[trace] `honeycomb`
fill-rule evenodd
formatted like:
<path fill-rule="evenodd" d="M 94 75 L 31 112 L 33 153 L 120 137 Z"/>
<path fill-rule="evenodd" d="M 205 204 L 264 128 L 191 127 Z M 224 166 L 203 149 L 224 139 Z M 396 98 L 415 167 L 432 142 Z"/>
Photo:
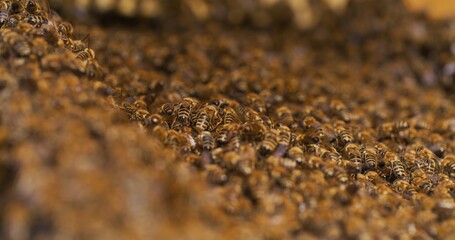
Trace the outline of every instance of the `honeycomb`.
<path fill-rule="evenodd" d="M 2 0 L 0 11 L 0 239 L 356 239 L 450 239 L 455 237 L 455 109 L 454 100 L 455 48 L 451 21 L 434 21 L 422 14 L 408 12 L 403 3 L 394 0 L 304 1 L 315 18 L 309 22 L 299 22 L 299 16 L 290 14 L 299 1 L 63 1 L 49 4 L 42 0 Z M 244 15 L 241 19 L 227 17 L 230 8 Z M 213 9 L 223 9 L 225 15 L 211 15 Z M 139 7 L 154 2 L 155 9 Z"/>

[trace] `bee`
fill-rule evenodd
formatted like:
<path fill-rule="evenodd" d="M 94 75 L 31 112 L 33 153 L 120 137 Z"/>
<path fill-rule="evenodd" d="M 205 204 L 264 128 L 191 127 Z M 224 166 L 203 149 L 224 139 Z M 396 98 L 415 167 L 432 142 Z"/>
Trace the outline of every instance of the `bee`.
<path fill-rule="evenodd" d="M 361 157 L 360 149 L 358 145 L 353 143 L 347 143 L 345 147 L 345 152 L 350 161 L 353 162 L 361 163 L 362 162 Z"/>
<path fill-rule="evenodd" d="M 47 54 L 48 52 L 48 45 L 44 38 L 38 37 L 35 37 L 31 43 L 32 45 L 32 51 L 36 56 L 40 58 Z"/>
<path fill-rule="evenodd" d="M 214 149 L 215 145 L 215 141 L 213 137 L 210 132 L 204 131 L 200 133 L 198 137 L 199 142 L 202 147 L 203 150 L 206 151 L 210 151 Z"/>
<path fill-rule="evenodd" d="M 48 23 L 48 19 L 45 17 L 41 15 L 29 15 L 25 20 L 31 25 L 36 27 L 38 28 L 42 26 L 43 24 L 47 24 Z"/>
<path fill-rule="evenodd" d="M 69 43 L 69 38 L 70 40 L 73 36 L 74 29 L 73 28 L 72 24 L 71 24 L 68 22 L 63 22 L 59 24 L 57 28 L 60 36 L 64 42 L 65 45 L 68 45 Z"/>
<path fill-rule="evenodd" d="M 7 26 L 10 28 L 16 28 L 16 27 L 21 21 L 22 20 L 22 16 L 19 14 L 10 14 L 8 17 L 7 22 Z"/>
<path fill-rule="evenodd" d="M 176 109 L 177 116 L 177 120 L 181 123 L 186 126 L 189 126 L 190 122 L 190 114 L 192 110 L 198 107 L 199 107 L 199 102 L 196 100 L 192 98 L 184 98 L 177 106 L 177 111 Z"/>
<path fill-rule="evenodd" d="M 409 122 L 407 121 L 397 121 L 393 123 L 392 128 L 393 132 L 397 133 L 404 130 L 408 129 L 410 126 Z"/>
<path fill-rule="evenodd" d="M 5 43 L 11 47 L 18 56 L 28 56 L 32 52 L 31 48 L 29 44 L 23 36 L 12 30 L 8 29 L 1 29 L 0 31 L 0 35 Z"/>
<path fill-rule="evenodd" d="M 338 134 L 340 138 L 341 142 L 344 146 L 345 145 L 354 141 L 354 137 L 350 131 L 343 126 L 340 125 L 335 128 L 335 130 Z"/>
<path fill-rule="evenodd" d="M 208 164 L 204 166 L 207 173 L 207 179 L 210 183 L 218 185 L 221 185 L 227 182 L 228 181 L 228 177 L 226 173 L 222 168 L 217 165 L 213 164 Z"/>
<path fill-rule="evenodd" d="M 434 175 L 439 169 L 439 160 L 435 154 L 432 151 L 425 147 L 421 146 L 416 149 L 416 155 L 423 159 L 425 163 L 426 167 L 426 171 L 431 175 Z"/>
<path fill-rule="evenodd" d="M 411 176 L 411 181 L 412 183 L 416 188 L 421 190 L 422 192 L 427 194 L 431 192 L 433 188 L 433 184 L 431 183 L 430 179 L 427 175 L 424 170 L 420 169 L 418 169 L 412 173 Z"/>
<path fill-rule="evenodd" d="M 289 158 L 290 158 L 296 162 L 300 164 L 305 160 L 305 157 L 303 152 L 301 148 L 296 146 L 293 147 L 289 149 L 287 154 Z"/>
<path fill-rule="evenodd" d="M 217 128 L 217 133 L 216 140 L 217 144 L 224 144 L 228 142 L 232 136 L 234 134 L 241 129 L 241 126 L 240 125 L 235 123 L 230 123 L 232 124 L 224 124 Z"/>
<path fill-rule="evenodd" d="M 446 155 L 442 161 L 442 165 L 445 173 L 450 177 L 455 178 L 455 155 L 451 154 L 447 155 Z"/>
<path fill-rule="evenodd" d="M 9 14 L 8 13 L 9 5 L 9 1 L 1 1 L 0 4 L 0 28 L 7 22 Z"/>
<path fill-rule="evenodd" d="M 228 124 L 238 122 L 238 118 L 237 114 L 234 109 L 230 107 L 226 107 L 223 111 L 224 114 L 223 121 L 224 124 Z"/>
<path fill-rule="evenodd" d="M 371 147 L 366 147 L 362 152 L 362 158 L 366 165 L 369 169 L 375 169 L 377 165 L 377 153 L 375 148 Z"/>
<path fill-rule="evenodd" d="M 324 160 L 317 156 L 310 156 L 307 160 L 309 161 L 304 162 L 304 165 L 311 169 L 321 169 L 324 165 Z"/>
<path fill-rule="evenodd" d="M 393 172 L 397 178 L 405 180 L 406 178 L 407 180 L 407 176 L 404 165 L 403 164 L 396 154 L 392 153 L 393 152 L 388 152 L 385 156 L 384 161 L 389 164 Z"/>
<path fill-rule="evenodd" d="M 283 125 L 280 125 L 278 129 L 278 145 L 274 154 L 276 156 L 282 157 L 286 152 L 289 146 L 291 139 L 291 135 L 290 130 L 287 126 Z"/>
<path fill-rule="evenodd" d="M 91 60 L 95 59 L 95 53 L 92 49 L 88 48 L 84 48 L 86 49 L 80 51 L 76 53 L 76 58 L 82 60 Z"/>
<path fill-rule="evenodd" d="M 36 13 L 40 12 L 40 8 L 39 3 L 38 5 L 35 1 L 31 0 L 28 0 L 26 4 L 25 5 L 25 9 L 28 13 L 32 14 L 36 14 Z"/>
<path fill-rule="evenodd" d="M 168 103 L 164 103 L 166 104 L 161 105 L 160 109 L 160 113 L 164 115 L 171 116 L 174 114 L 174 104 Z"/>
<path fill-rule="evenodd" d="M 21 12 L 23 8 L 23 5 L 18 1 L 10 1 L 9 9 L 9 13 L 10 15 L 22 13 Z"/>
<path fill-rule="evenodd" d="M 292 128 L 294 128 L 297 126 L 294 126 L 295 122 L 292 112 L 287 106 L 281 106 L 283 107 L 279 107 L 275 112 L 277 117 L 277 122 L 281 124 L 285 125 Z"/>
<path fill-rule="evenodd" d="M 237 171 L 244 175 L 248 175 L 252 173 L 255 167 L 256 153 L 255 149 L 250 145 L 244 145 L 240 147 L 240 153 L 241 159 L 237 162 L 236 167 Z"/>
<path fill-rule="evenodd" d="M 343 102 L 339 100 L 332 100 L 329 105 L 329 107 L 333 114 L 334 114 L 339 117 L 339 118 L 345 122 L 349 122 L 351 119 L 350 115 L 347 108 Z"/>
<path fill-rule="evenodd" d="M 264 103 L 259 95 L 255 93 L 248 93 L 246 96 L 246 100 L 248 105 L 258 112 L 260 113 L 264 113 L 266 112 L 266 108 Z"/>
<path fill-rule="evenodd" d="M 216 128 L 217 127 L 213 123 L 214 118 L 218 115 L 218 111 L 216 107 L 212 105 L 207 105 L 199 109 L 195 125 L 196 130 L 200 132 L 208 129 L 210 131 Z"/>
<path fill-rule="evenodd" d="M 258 112 L 249 107 L 248 107 L 240 105 L 236 108 L 235 109 L 237 113 L 239 113 L 240 118 L 245 122 L 263 121 Z"/>
<path fill-rule="evenodd" d="M 266 133 L 264 139 L 261 143 L 259 147 L 259 151 L 261 154 L 262 155 L 266 155 L 272 152 L 276 147 L 278 143 L 279 132 L 277 130 L 273 129 L 272 129 L 267 132 Z"/>
<path fill-rule="evenodd" d="M 333 176 L 341 183 L 347 183 L 349 181 L 349 177 L 346 171 L 346 170 L 341 167 L 338 166 L 334 166 L 334 171 Z"/>
<path fill-rule="evenodd" d="M 154 126 L 162 124 L 165 122 L 162 116 L 158 114 L 152 114 L 150 115 L 145 117 L 144 121 L 143 119 L 143 124 L 146 126 Z"/>
<path fill-rule="evenodd" d="M 250 121 L 252 122 L 247 122 L 242 125 L 242 136 L 249 140 L 255 141 L 258 140 L 262 140 L 264 137 L 267 131 L 267 126 L 260 121 Z"/>

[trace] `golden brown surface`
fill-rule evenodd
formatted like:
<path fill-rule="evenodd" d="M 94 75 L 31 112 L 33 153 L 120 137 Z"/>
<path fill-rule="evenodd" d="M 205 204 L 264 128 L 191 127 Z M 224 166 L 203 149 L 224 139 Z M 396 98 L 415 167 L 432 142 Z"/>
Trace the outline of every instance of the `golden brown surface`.
<path fill-rule="evenodd" d="M 1 239 L 298 239 L 302 238 L 317 239 L 449 239 L 454 237 L 455 151 L 455 131 L 453 34 L 448 25 L 410 14 L 396 1 L 356 0 L 349 3 L 343 15 L 326 13 L 315 28 L 302 32 L 290 21 L 259 26 L 246 20 L 235 24 L 223 19 L 203 24 L 166 16 L 161 19 L 125 19 L 116 14 L 105 17 L 95 10 L 88 21 L 74 22 L 75 33 L 71 40 L 60 30 L 61 19 L 40 13 L 51 21 L 32 28 L 26 20 L 18 25 L 10 22 L 0 30 L 0 217 Z M 90 42 L 75 50 L 77 40 L 89 34 Z M 95 51 L 96 57 L 90 55 L 89 47 Z"/>

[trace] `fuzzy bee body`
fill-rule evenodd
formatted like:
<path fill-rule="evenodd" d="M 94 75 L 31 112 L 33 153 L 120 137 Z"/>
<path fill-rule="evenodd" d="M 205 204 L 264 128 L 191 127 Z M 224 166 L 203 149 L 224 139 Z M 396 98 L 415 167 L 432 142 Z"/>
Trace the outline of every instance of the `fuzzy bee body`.
<path fill-rule="evenodd" d="M 273 129 L 266 132 L 264 140 L 262 141 L 260 145 L 259 150 L 262 155 L 266 155 L 272 152 L 276 147 L 278 143 L 277 139 L 279 134 L 277 130 Z"/>

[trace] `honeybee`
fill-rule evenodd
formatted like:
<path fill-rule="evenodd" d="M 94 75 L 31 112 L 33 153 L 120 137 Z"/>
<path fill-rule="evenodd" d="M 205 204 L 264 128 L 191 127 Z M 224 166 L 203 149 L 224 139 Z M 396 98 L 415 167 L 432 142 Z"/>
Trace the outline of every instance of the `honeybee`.
<path fill-rule="evenodd" d="M 446 155 L 442 161 L 442 165 L 445 173 L 450 177 L 455 178 L 455 155 L 451 154 L 447 155 Z"/>
<path fill-rule="evenodd" d="M 177 106 L 176 109 L 177 116 L 177 120 L 186 126 L 189 126 L 190 122 L 190 114 L 192 110 L 197 108 L 198 106 L 199 108 L 199 101 L 195 100 L 197 99 L 190 98 L 186 97 L 188 98 L 184 98 Z"/>
<path fill-rule="evenodd" d="M 28 13 L 33 14 L 39 13 L 41 10 L 40 5 L 38 4 L 33 0 L 28 0 L 25 5 L 25 9 Z"/>
<path fill-rule="evenodd" d="M 350 131 L 343 126 L 340 125 L 335 127 L 335 130 L 338 134 L 340 138 L 341 144 L 342 142 L 344 146 L 345 145 L 354 141 L 354 137 Z"/>
<path fill-rule="evenodd" d="M 171 116 L 174 114 L 174 104 L 168 103 L 164 103 L 166 104 L 161 105 L 160 109 L 160 113 L 164 115 Z"/>
<path fill-rule="evenodd" d="M 213 137 L 210 132 L 204 131 L 200 133 L 198 137 L 199 143 L 204 151 L 210 151 L 214 149 L 215 145 L 215 141 Z"/>
<path fill-rule="evenodd" d="M 344 149 L 346 154 L 350 161 L 355 162 L 361 163 L 362 162 L 361 158 L 361 154 L 360 149 L 358 145 L 353 143 L 349 143 L 347 144 L 346 144 Z"/>
<path fill-rule="evenodd" d="M 217 130 L 216 142 L 219 144 L 224 144 L 228 142 L 234 133 L 238 132 L 241 128 L 240 124 L 232 123 L 230 124 L 224 124 L 220 126 Z"/>
<path fill-rule="evenodd" d="M 9 45 L 14 51 L 17 55 L 22 56 L 28 56 L 32 52 L 31 48 L 29 44 L 23 36 L 12 30 L 3 28 L 5 29 L 0 29 L 0 35 L 3 39 L 3 41 Z"/>
<path fill-rule="evenodd" d="M 238 118 L 237 114 L 234 109 L 230 107 L 227 107 L 223 109 L 223 115 L 224 113 L 223 122 L 224 124 L 228 124 L 238 122 Z"/>
<path fill-rule="evenodd" d="M 228 181 L 228 177 L 226 173 L 222 168 L 217 165 L 213 164 L 208 164 L 204 166 L 207 173 L 207 179 L 210 183 L 220 185 L 225 183 Z"/>
<path fill-rule="evenodd" d="M 389 152 L 385 155 L 384 159 L 387 165 L 388 163 L 390 167 L 393 172 L 397 178 L 402 179 L 404 180 L 408 178 L 406 172 L 405 168 L 403 164 L 396 154 L 392 153 L 393 152 Z"/>
<path fill-rule="evenodd" d="M 166 123 L 165 122 L 162 116 L 158 114 L 152 114 L 150 115 L 145 117 L 143 121 L 143 124 L 146 126 L 154 126 L 158 125 Z"/>
<path fill-rule="evenodd" d="M 63 22 L 58 25 L 58 32 L 65 45 L 65 46 L 69 45 L 69 38 L 70 40 L 73 36 L 74 29 L 73 28 L 72 24 L 71 24 L 68 22 Z"/>
<path fill-rule="evenodd" d="M 88 48 L 84 48 L 86 49 L 77 52 L 76 54 L 76 58 L 82 60 L 91 60 L 95 59 L 95 53 L 92 49 Z"/>
<path fill-rule="evenodd" d="M 260 121 L 250 121 L 252 122 L 247 122 L 242 125 L 242 136 L 247 139 L 250 140 L 255 141 L 263 139 L 267 131 L 267 126 Z"/>
<path fill-rule="evenodd" d="M 377 165 L 377 153 L 375 148 L 371 147 L 366 147 L 362 152 L 362 158 L 366 165 L 369 169 L 375 169 Z"/>
<path fill-rule="evenodd" d="M 19 23 L 20 23 L 22 19 L 22 15 L 18 14 L 10 14 L 9 16 L 8 14 L 7 25 L 10 28 L 16 28 Z"/>
<path fill-rule="evenodd" d="M 41 15 L 28 15 L 25 20 L 31 25 L 36 27 L 38 28 L 42 26 L 43 24 L 47 24 L 48 23 L 48 19 L 45 17 Z"/>
<path fill-rule="evenodd" d="M 46 41 L 42 38 L 40 37 L 35 37 L 31 43 L 32 45 L 32 51 L 36 56 L 40 58 L 42 57 L 48 53 L 48 45 Z"/>
<path fill-rule="evenodd" d="M 266 108 L 264 103 L 259 95 L 255 93 L 248 93 L 246 96 L 246 100 L 248 105 L 258 112 L 260 113 L 264 113 L 266 112 Z"/>
<path fill-rule="evenodd" d="M 330 110 L 342 120 L 345 122 L 347 122 L 351 121 L 351 117 L 349 113 L 347 108 L 343 102 L 339 100 L 332 100 L 329 105 Z"/>
<path fill-rule="evenodd" d="M 239 117 L 245 122 L 248 122 L 263 121 L 258 112 L 257 112 L 249 107 L 248 107 L 240 105 L 234 109 L 237 111 L 235 112 L 239 113 Z"/>
<path fill-rule="evenodd" d="M 321 157 L 314 156 L 310 156 L 304 164 L 306 166 L 311 169 L 319 169 L 323 167 L 324 163 L 323 159 L 319 158 Z"/>
<path fill-rule="evenodd" d="M 395 122 L 394 122 L 392 127 L 393 131 L 393 132 L 397 133 L 404 130 L 408 129 L 410 126 L 409 122 L 407 121 L 397 121 Z"/>
<path fill-rule="evenodd" d="M 417 156 L 422 158 L 424 160 L 426 167 L 427 174 L 428 173 L 432 175 L 436 173 L 439 169 L 439 160 L 435 154 L 432 151 L 425 147 L 421 146 L 422 147 L 418 147 L 415 151 Z"/>
<path fill-rule="evenodd" d="M 211 130 L 215 129 L 218 124 L 219 123 L 214 123 L 214 119 L 218 116 L 218 111 L 216 107 L 212 105 L 208 105 L 201 107 L 198 111 L 198 112 L 195 125 L 196 130 L 200 132 L 206 130 L 213 131 Z"/>
<path fill-rule="evenodd" d="M 296 146 L 293 147 L 289 149 L 287 154 L 289 158 L 290 158 L 296 162 L 300 164 L 304 161 L 305 157 L 303 152 L 301 148 Z"/>
<path fill-rule="evenodd" d="M 427 194 L 431 192 L 433 187 L 433 185 L 430 180 L 430 179 L 427 175 L 424 170 L 420 169 L 418 169 L 411 173 L 411 181 L 413 185 L 422 191 L 422 192 Z"/>
<path fill-rule="evenodd" d="M 261 143 L 259 147 L 259 151 L 261 154 L 262 155 L 266 155 L 272 152 L 276 147 L 278 143 L 279 132 L 277 130 L 273 129 L 272 129 L 267 132 L 266 133 L 264 139 Z"/>
<path fill-rule="evenodd" d="M 9 5 L 9 1 L 1 1 L 0 4 L 0 28 L 4 27 L 3 26 L 7 21 L 9 15 L 8 13 Z"/>
<path fill-rule="evenodd" d="M 9 9 L 9 13 L 10 15 L 17 14 L 21 13 L 21 12 L 23 8 L 23 6 L 19 1 L 13 0 L 14 1 L 10 1 Z"/>

